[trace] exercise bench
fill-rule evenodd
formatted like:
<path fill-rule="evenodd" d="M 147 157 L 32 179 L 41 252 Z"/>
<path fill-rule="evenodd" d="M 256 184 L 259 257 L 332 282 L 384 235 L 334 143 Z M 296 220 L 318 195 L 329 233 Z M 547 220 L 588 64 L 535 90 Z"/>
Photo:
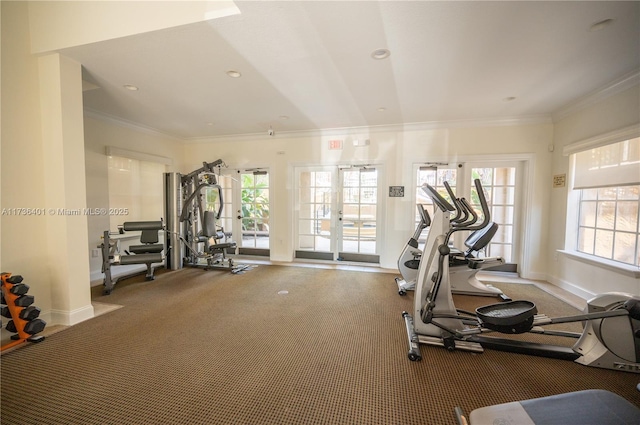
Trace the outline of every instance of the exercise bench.
<path fill-rule="evenodd" d="M 118 280 L 142 273 L 137 271 L 120 277 L 116 279 L 111 275 L 111 266 L 126 265 L 145 264 L 147 268 L 146 271 L 146 280 L 155 280 L 153 264 L 163 262 L 165 258 L 164 251 L 164 244 L 159 242 L 159 231 L 164 229 L 163 221 L 154 221 L 125 222 L 122 227 L 124 231 L 141 231 L 140 240 L 140 244 L 132 245 L 126 250 L 124 255 L 120 253 L 120 241 L 110 237 L 110 233 L 108 230 L 104 232 L 103 241 L 99 247 L 101 248 L 103 261 L 102 268 L 104 275 L 104 288 L 103 293 L 106 295 L 110 294 Z"/>
<path fill-rule="evenodd" d="M 598 389 L 591 389 L 520 401 L 512 402 L 479 408 L 472 411 L 467 420 L 459 407 L 454 408 L 459 425 L 482 425 L 491 424 L 514 425 L 640 425 L 640 409 L 625 399 L 609 391 Z"/>

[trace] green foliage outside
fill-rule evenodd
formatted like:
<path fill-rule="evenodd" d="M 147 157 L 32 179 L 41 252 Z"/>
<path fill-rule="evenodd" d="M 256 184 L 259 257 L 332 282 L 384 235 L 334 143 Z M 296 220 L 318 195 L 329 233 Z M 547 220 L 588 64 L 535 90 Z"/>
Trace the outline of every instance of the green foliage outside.
<path fill-rule="evenodd" d="M 269 218 L 269 200 L 268 177 L 267 175 L 242 174 L 242 179 L 241 202 L 243 230 L 267 230 Z"/>

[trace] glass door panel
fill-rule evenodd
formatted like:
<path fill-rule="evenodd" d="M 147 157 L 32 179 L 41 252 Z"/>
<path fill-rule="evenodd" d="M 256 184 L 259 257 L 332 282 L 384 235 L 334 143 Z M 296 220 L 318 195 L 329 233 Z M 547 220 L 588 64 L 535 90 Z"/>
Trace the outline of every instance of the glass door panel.
<path fill-rule="evenodd" d="M 241 239 L 237 241 L 240 254 L 262 255 L 269 256 L 270 239 L 269 226 L 270 221 L 269 210 L 269 171 L 259 170 L 257 171 L 246 171 L 240 172 L 240 199 L 238 213 L 238 218 L 241 222 Z"/>
<path fill-rule="evenodd" d="M 296 207 L 297 217 L 297 225 L 296 258 L 323 259 L 334 260 L 333 252 L 335 245 L 335 226 L 332 220 L 332 213 L 335 209 L 335 169 L 331 168 L 313 167 L 313 168 L 296 169 L 297 192 Z"/>
<path fill-rule="evenodd" d="M 378 196 L 378 170 L 374 167 L 351 167 L 339 170 L 335 167 L 298 167 L 296 171 L 296 237 L 296 258 L 374 262 L 379 262 L 377 251 L 378 228 L 377 223 L 379 215 Z"/>
<path fill-rule="evenodd" d="M 514 231 L 516 211 L 516 167 L 506 167 L 475 167 L 471 169 L 471 182 L 480 178 L 491 213 L 491 220 L 499 225 L 497 233 L 485 250 L 486 255 L 503 257 L 508 262 L 512 261 L 514 251 Z M 481 211 L 477 194 L 473 183 L 471 189 L 471 204 L 477 212 Z"/>
<path fill-rule="evenodd" d="M 342 185 L 338 208 L 340 227 L 338 245 L 338 259 L 353 261 L 378 262 L 380 258 L 377 254 L 378 188 L 378 169 L 369 166 L 364 167 L 344 169 L 340 170 L 340 180 Z"/>

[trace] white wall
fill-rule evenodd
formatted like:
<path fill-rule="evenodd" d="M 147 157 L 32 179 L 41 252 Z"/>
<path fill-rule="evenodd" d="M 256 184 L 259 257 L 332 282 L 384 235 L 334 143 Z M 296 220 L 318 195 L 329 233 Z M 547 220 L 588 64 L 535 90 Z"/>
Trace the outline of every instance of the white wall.
<path fill-rule="evenodd" d="M 2 146 L 0 207 L 5 208 L 43 208 L 45 195 L 44 153 L 42 147 L 38 58 L 29 54 L 29 45 L 27 4 L 23 2 L 0 2 L 2 10 L 1 64 L 2 90 L 1 103 L 2 119 L 1 136 Z M 45 215 L 24 216 L 3 214 L 1 218 L 2 227 L 0 268 L 5 272 L 23 275 L 30 286 L 30 294 L 35 296 L 36 304 L 44 313 L 51 311 L 51 282 L 45 261 L 47 248 Z"/>
<path fill-rule="evenodd" d="M 531 177 L 530 215 L 528 225 L 531 230 L 548 227 L 547 216 L 550 186 L 549 182 L 551 158 L 547 148 L 552 142 L 553 131 L 550 123 L 516 125 L 484 127 L 480 126 L 431 129 L 408 128 L 368 129 L 333 130 L 314 134 L 293 136 L 289 135 L 230 137 L 187 143 L 185 147 L 185 162 L 187 170 L 197 168 L 202 162 L 221 158 L 232 168 L 269 167 L 271 177 L 271 260 L 291 261 L 294 253 L 294 235 L 293 224 L 294 190 L 293 169 L 296 165 L 377 164 L 384 166 L 381 187 L 399 184 L 411 189 L 414 184 L 413 165 L 422 162 L 447 160 L 456 162 L 480 159 L 507 157 L 528 158 L 532 168 Z M 414 232 L 412 194 L 408 189 L 404 198 L 391 198 L 383 191 L 385 212 L 381 230 L 380 265 L 386 268 L 396 268 L 397 258 L 406 240 Z M 547 258 L 545 254 L 546 232 L 529 231 L 527 247 L 530 260 L 527 273 L 532 277 L 545 276 Z M 343 139 L 343 150 L 329 150 L 327 142 L 332 139 Z M 370 139 L 370 146 L 353 146 L 353 139 Z"/>
<path fill-rule="evenodd" d="M 640 280 L 630 275 L 580 261 L 556 252 L 565 248 L 565 242 L 568 186 L 551 190 L 550 216 L 548 236 L 548 281 L 584 297 L 589 297 L 602 292 L 621 291 L 640 295 Z M 562 148 L 567 145 L 640 123 L 640 86 L 637 84 L 621 92 L 584 107 L 559 120 L 554 127 L 554 138 L 555 150 L 553 154 L 552 175 L 565 174 L 569 177 L 569 157 L 562 154 Z"/>
<path fill-rule="evenodd" d="M 173 164 L 167 166 L 167 171 L 182 171 L 183 157 L 183 148 L 179 139 L 139 128 L 139 129 L 85 115 L 84 121 L 85 133 L 85 159 L 87 194 L 87 208 L 109 208 L 108 166 L 107 162 L 106 147 L 110 146 L 136 152 L 150 154 L 171 159 Z M 88 216 L 88 252 L 96 249 L 101 242 L 100 238 L 104 231 L 109 229 L 109 216 Z M 102 279 L 101 266 L 101 256 L 90 258 L 91 280 Z M 126 221 L 126 216 L 122 216 L 122 221 Z"/>
<path fill-rule="evenodd" d="M 85 174 L 82 160 L 84 156 L 82 121 L 82 101 L 80 64 L 56 54 L 37 56 L 30 54 L 28 5 L 24 2 L 2 2 L 2 136 L 2 192 L 1 207 L 9 212 L 2 215 L 2 271 L 23 275 L 28 283 L 45 320 L 55 323 L 73 324 L 93 316 L 88 287 L 89 276 L 88 253 L 83 248 L 86 238 L 86 217 L 79 215 L 67 215 L 58 211 L 82 209 L 85 205 Z"/>
<path fill-rule="evenodd" d="M 31 49 L 32 53 L 39 53 L 152 31 L 240 13 L 232 0 L 209 1 L 152 2 L 144 1 L 43 1 L 29 2 Z"/>

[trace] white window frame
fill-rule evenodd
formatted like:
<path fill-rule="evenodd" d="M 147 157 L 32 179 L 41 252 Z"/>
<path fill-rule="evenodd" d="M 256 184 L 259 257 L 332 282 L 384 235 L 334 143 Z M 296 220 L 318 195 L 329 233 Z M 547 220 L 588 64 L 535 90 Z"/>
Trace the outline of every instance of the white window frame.
<path fill-rule="evenodd" d="M 640 137 L 640 124 L 630 126 L 600 135 L 568 145 L 563 148 L 563 155 L 570 157 L 569 175 L 567 181 L 567 211 L 564 249 L 557 251 L 579 261 L 636 278 L 640 278 L 640 267 L 605 258 L 577 251 L 579 220 L 579 208 L 581 189 L 573 190 L 573 183 L 575 176 L 575 158 L 573 154 L 602 146 Z"/>

